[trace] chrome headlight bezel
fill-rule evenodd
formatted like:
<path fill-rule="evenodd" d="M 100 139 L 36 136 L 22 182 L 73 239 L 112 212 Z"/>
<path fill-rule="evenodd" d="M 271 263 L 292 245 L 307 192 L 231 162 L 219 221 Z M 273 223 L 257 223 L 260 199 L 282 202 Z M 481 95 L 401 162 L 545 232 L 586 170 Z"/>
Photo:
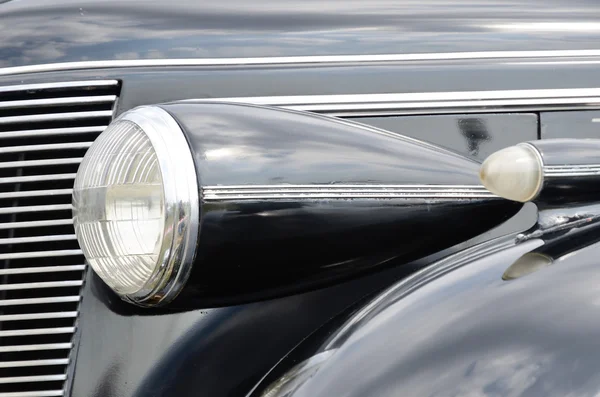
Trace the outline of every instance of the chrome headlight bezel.
<path fill-rule="evenodd" d="M 162 177 L 164 222 L 163 235 L 157 262 L 152 273 L 140 289 L 136 293 L 119 294 L 122 299 L 141 306 L 156 306 L 165 304 L 173 300 L 183 288 L 191 272 L 195 255 L 199 230 L 199 192 L 196 171 L 191 151 L 184 133 L 175 119 L 165 110 L 157 106 L 145 106 L 136 108 L 121 115 L 112 124 L 127 121 L 138 126 L 149 140 L 155 152 Z M 77 232 L 77 211 L 76 194 L 74 190 L 74 223 Z M 84 254 L 86 253 L 85 245 L 77 235 Z"/>

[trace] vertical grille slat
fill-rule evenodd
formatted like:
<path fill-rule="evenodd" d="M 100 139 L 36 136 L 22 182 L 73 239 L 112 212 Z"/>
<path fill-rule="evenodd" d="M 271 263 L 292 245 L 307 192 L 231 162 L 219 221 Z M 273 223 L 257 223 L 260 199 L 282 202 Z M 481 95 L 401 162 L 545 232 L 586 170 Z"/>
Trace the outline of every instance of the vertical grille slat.
<path fill-rule="evenodd" d="M 68 376 L 68 369 L 81 298 L 80 293 L 86 266 L 74 234 L 71 211 L 71 196 L 74 177 L 86 150 L 111 121 L 120 89 L 118 80 L 94 80 L 6 86 L 0 87 L 0 397 L 30 397 L 63 396 Z"/>

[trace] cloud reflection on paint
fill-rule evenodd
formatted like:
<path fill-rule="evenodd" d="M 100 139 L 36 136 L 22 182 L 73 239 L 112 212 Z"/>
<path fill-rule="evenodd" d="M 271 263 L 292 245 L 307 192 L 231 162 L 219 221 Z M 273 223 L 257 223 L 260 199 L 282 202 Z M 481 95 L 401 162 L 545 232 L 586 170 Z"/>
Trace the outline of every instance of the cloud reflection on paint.
<path fill-rule="evenodd" d="M 237 57 L 352 54 L 444 52 L 465 51 L 568 49 L 597 48 L 598 23 L 588 18 L 598 8 L 597 3 L 590 1 L 545 1 L 542 8 L 537 2 L 518 0 L 500 2 L 473 0 L 458 3 L 452 0 L 406 1 L 379 0 L 371 1 L 346 0 L 341 7 L 339 1 L 256 1 L 198 2 L 182 0 L 167 2 L 154 0 L 132 1 L 116 1 L 64 0 L 57 2 L 29 0 L 10 2 L 0 5 L 0 27 L 2 34 L 0 45 L 0 67 L 55 62 L 114 59 Z M 550 40 L 558 34 L 561 40 Z"/>

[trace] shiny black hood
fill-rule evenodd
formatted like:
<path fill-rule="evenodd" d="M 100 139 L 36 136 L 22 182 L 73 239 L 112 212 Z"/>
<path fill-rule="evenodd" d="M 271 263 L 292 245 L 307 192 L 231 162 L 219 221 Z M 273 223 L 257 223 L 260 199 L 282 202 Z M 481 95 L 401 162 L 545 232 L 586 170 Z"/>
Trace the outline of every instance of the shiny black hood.
<path fill-rule="evenodd" d="M 595 0 L 505 1 L 472 0 L 468 1 L 423 1 L 363 0 L 255 1 L 234 0 L 225 2 L 180 0 L 169 1 L 155 0 L 14 0 L 0 3 L 0 67 L 19 66 L 61 62 L 132 59 L 258 57 L 320 55 L 400 54 L 450 52 L 569 50 L 596 49 L 600 35 L 598 20 L 600 4 Z"/>

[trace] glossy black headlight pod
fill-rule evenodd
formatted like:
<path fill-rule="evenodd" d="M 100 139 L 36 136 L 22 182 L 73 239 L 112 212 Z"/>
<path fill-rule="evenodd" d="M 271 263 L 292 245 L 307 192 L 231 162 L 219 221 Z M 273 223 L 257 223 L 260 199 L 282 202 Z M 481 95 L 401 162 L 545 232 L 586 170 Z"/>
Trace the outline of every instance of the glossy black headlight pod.
<path fill-rule="evenodd" d="M 168 188 L 162 188 L 165 199 L 160 205 L 144 196 L 153 189 L 130 189 L 120 193 L 135 201 L 140 214 L 157 214 L 155 207 L 173 215 L 177 223 L 159 221 L 160 225 L 172 225 L 171 234 L 156 236 L 156 262 L 129 257 L 124 261 L 131 267 L 113 267 L 114 274 L 101 269 L 90 260 L 91 265 L 110 286 L 125 299 L 141 305 L 163 305 L 169 302 L 168 308 L 196 308 L 258 300 L 314 288 L 386 265 L 401 264 L 459 243 L 490 229 L 517 212 L 521 205 L 497 197 L 478 184 L 479 163 L 430 144 L 360 124 L 304 112 L 242 104 L 185 101 L 133 109 L 114 121 L 150 119 L 154 113 L 170 119 L 169 124 L 174 131 L 164 132 L 164 140 L 150 139 L 155 152 L 177 157 L 159 167 L 165 187 L 174 177 L 178 182 L 170 197 L 179 199 L 167 199 Z M 136 292 L 120 291 L 110 281 L 149 263 L 155 264 L 154 272 L 142 289 L 143 299 L 136 298 Z M 127 156 L 117 144 L 113 167 L 119 168 Z M 74 204 L 76 229 L 81 212 L 76 183 Z M 177 195 L 180 181 L 188 179 L 195 174 L 195 184 L 190 181 L 183 195 Z M 162 250 L 165 239 L 174 247 L 182 244 L 188 251 Z M 94 246 L 93 235 L 86 238 L 78 231 L 81 246 Z M 193 170 L 184 169 L 181 160 L 191 155 Z M 189 187 L 197 189 L 196 213 L 188 206 L 196 200 Z M 174 136 L 184 136 L 188 145 L 174 144 Z M 157 285 L 174 286 L 167 295 Z M 164 128 L 139 126 L 141 130 L 154 129 L 157 134 Z M 86 156 L 93 155 L 95 143 Z M 83 248 L 87 257 L 91 249 Z M 116 257 L 122 251 L 111 251 Z"/>

